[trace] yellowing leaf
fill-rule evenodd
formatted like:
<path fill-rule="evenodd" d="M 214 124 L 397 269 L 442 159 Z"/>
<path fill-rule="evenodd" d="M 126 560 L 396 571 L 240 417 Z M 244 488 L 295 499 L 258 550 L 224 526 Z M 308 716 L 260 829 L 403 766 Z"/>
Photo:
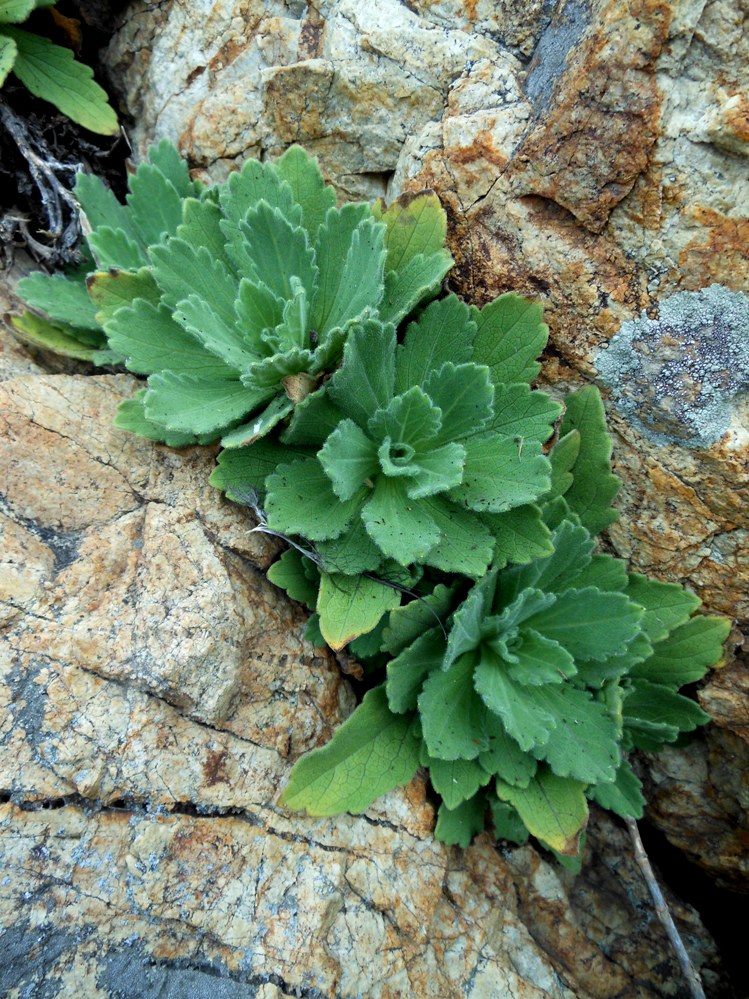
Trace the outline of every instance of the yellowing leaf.
<path fill-rule="evenodd" d="M 304 809 L 312 816 L 334 815 L 346 811 L 356 813 L 363 811 L 378 797 L 395 787 L 405 785 L 414 776 L 419 764 L 419 740 L 414 736 L 412 716 L 394 714 L 389 710 L 383 686 L 367 692 L 362 703 L 345 723 L 340 727 L 327 745 L 304 756 L 295 765 L 289 782 L 280 799 L 282 805 L 295 809 Z"/>
<path fill-rule="evenodd" d="M 526 788 L 515 787 L 497 779 L 496 784 L 497 796 L 502 800 L 510 803 L 517 811 L 530 833 L 563 855 L 573 856 L 579 853 L 580 837 L 588 822 L 588 809 L 584 791 L 586 785 L 571 779 L 558 777 L 549 771 L 541 770 L 530 782 Z"/>
<path fill-rule="evenodd" d="M 401 595 L 399 590 L 364 576 L 346 576 L 337 573 L 322 575 L 316 610 L 320 616 L 320 629 L 327 643 L 335 650 L 339 650 L 355 638 L 372 630 L 386 613 L 400 605 Z"/>

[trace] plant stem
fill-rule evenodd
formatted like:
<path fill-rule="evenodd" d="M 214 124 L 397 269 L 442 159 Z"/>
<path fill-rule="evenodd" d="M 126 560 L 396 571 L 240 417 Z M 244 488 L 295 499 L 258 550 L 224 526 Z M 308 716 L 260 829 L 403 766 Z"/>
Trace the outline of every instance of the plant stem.
<path fill-rule="evenodd" d="M 657 915 L 664 928 L 675 953 L 680 967 L 688 985 L 693 999 L 706 999 L 700 976 L 690 959 L 654 873 L 640 836 L 636 821 L 630 817 L 625 819 L 633 843 L 635 858 L 650 892 Z"/>

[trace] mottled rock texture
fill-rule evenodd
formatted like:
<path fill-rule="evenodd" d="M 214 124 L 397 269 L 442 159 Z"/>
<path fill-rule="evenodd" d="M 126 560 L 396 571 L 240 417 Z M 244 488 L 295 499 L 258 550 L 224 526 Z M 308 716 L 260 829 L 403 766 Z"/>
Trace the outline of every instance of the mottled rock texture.
<path fill-rule="evenodd" d="M 2 994 L 93 997 L 284 996 L 514 996 L 526 999 L 682 995 L 680 979 L 620 829 L 598 816 L 592 825 L 589 867 L 577 880 L 528 847 L 501 853 L 485 836 L 466 852 L 441 846 L 430 836 L 435 816 L 422 779 L 378 802 L 365 816 L 314 821 L 274 805 L 296 756 L 324 739 L 353 706 L 351 690 L 332 659 L 302 641 L 303 614 L 265 581 L 262 571 L 275 552 L 265 539 L 251 532 L 246 511 L 227 503 L 205 482 L 214 457 L 208 448 L 171 451 L 110 428 L 116 405 L 136 388 L 131 377 L 23 374 L 0 383 L 0 439 L 6 544 L 0 579 L 5 621 L 0 652 L 0 784 L 5 802 L 0 808 Z M 711 988 L 722 987 L 716 950 L 694 912 L 672 899 L 682 928 Z"/>

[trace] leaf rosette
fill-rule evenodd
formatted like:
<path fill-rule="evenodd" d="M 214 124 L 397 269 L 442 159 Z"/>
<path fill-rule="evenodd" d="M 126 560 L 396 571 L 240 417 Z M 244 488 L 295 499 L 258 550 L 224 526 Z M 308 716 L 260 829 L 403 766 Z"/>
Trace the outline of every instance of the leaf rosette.
<path fill-rule="evenodd" d="M 376 572 L 388 560 L 402 567 L 418 565 L 477 577 L 487 569 L 496 547 L 490 518 L 529 504 L 549 489 L 552 469 L 540 446 L 550 435 L 560 406 L 524 384 L 495 384 L 491 367 L 472 361 L 477 327 L 465 305 L 453 296 L 430 304 L 408 328 L 403 343 L 397 345 L 394 325 L 373 318 L 352 325 L 341 366 L 320 391 L 298 406 L 281 440 L 300 449 L 300 455 L 282 462 L 265 477 L 262 458 L 273 464 L 269 445 L 221 457 L 227 479 L 243 474 L 263 492 L 269 528 L 287 535 L 298 535 L 316 544 L 327 569 L 350 574 Z"/>

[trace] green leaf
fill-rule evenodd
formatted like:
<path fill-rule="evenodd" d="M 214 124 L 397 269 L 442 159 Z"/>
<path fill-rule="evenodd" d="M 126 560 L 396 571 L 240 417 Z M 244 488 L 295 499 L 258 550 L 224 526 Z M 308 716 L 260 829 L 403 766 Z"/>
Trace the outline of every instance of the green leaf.
<path fill-rule="evenodd" d="M 444 652 L 445 642 L 442 632 L 436 628 L 432 628 L 416 638 L 412 643 L 401 650 L 400 654 L 388 662 L 386 689 L 391 710 L 401 713 L 417 708 L 417 699 L 425 680 L 432 671 L 439 669 Z"/>
<path fill-rule="evenodd" d="M 555 718 L 556 723 L 545 744 L 532 750 L 537 758 L 545 760 L 555 774 L 561 777 L 571 777 L 589 784 L 612 781 L 620 762 L 617 724 L 599 701 L 594 700 L 589 692 L 566 684 L 557 686 L 547 685 L 534 691 L 539 705 Z"/>
<path fill-rule="evenodd" d="M 422 765 L 428 767 L 430 780 L 435 790 L 442 798 L 446 807 L 451 810 L 457 808 L 462 802 L 472 798 L 480 788 L 486 786 L 491 778 L 475 760 L 464 760 L 446 761 L 434 758 L 424 751 L 421 757 Z"/>
<path fill-rule="evenodd" d="M 627 583 L 626 563 L 622 560 L 609 555 L 601 554 L 594 554 L 589 564 L 574 575 L 558 581 L 553 588 L 558 592 L 568 588 L 581 589 L 592 586 L 604 591 L 614 591 L 619 592 L 625 590 Z"/>
<path fill-rule="evenodd" d="M 188 198 L 199 195 L 201 184 L 191 181 L 187 164 L 172 143 L 167 140 L 164 139 L 148 148 L 148 159 L 153 166 L 158 169 L 173 186 L 181 198 Z"/>
<path fill-rule="evenodd" d="M 638 678 L 631 681 L 631 685 L 625 693 L 623 708 L 625 724 L 632 726 L 644 722 L 654 725 L 671 727 L 683 732 L 689 732 L 709 721 L 710 717 L 693 701 L 660 684 Z"/>
<path fill-rule="evenodd" d="M 361 426 L 366 426 L 369 419 L 381 408 L 386 407 L 392 398 L 394 379 L 395 328 L 375 320 L 367 320 L 353 327 L 346 342 L 342 367 L 333 375 L 326 388 L 329 398 L 349 417 Z"/>
<path fill-rule="evenodd" d="M 467 451 L 462 484 L 451 490 L 450 498 L 468 508 L 483 512 L 499 513 L 534 501 L 548 488 L 550 473 L 548 460 L 541 452 L 541 446 L 535 441 L 528 442 L 522 452 L 514 441 L 505 439 L 495 433 L 484 433 L 461 441 Z"/>
<path fill-rule="evenodd" d="M 627 760 L 623 760 L 617 770 L 615 782 L 598 784 L 587 789 L 587 796 L 602 807 L 624 818 L 642 819 L 644 813 L 645 799 L 642 793 L 642 786 Z"/>
<path fill-rule="evenodd" d="M 92 305 L 95 309 L 97 322 L 105 327 L 119 309 L 133 304 L 136 299 L 143 299 L 155 305 L 159 305 L 159 291 L 147 268 L 142 268 L 135 272 L 112 269 L 104 272 L 100 271 L 88 276 L 86 280 L 86 289 Z"/>
<path fill-rule="evenodd" d="M 540 509 L 534 505 L 523 505 L 499 514 L 486 514 L 481 518 L 489 528 L 495 540 L 494 567 L 501 568 L 508 564 L 523 564 L 552 553 L 551 533 L 543 521 Z"/>
<path fill-rule="evenodd" d="M 287 534 L 299 534 L 313 541 L 323 541 L 339 537 L 347 528 L 358 513 L 364 493 L 363 489 L 348 499 L 342 501 L 334 494 L 330 481 L 317 458 L 306 458 L 289 464 L 281 464 L 266 481 L 267 496 L 266 505 L 269 527 Z"/>
<path fill-rule="evenodd" d="M 467 848 L 474 836 L 482 832 L 484 827 L 485 800 L 483 794 L 478 794 L 473 798 L 463 802 L 455 809 L 451 810 L 444 803 L 440 805 L 434 835 L 437 840 L 448 845 L 454 845 Z"/>
<path fill-rule="evenodd" d="M 428 629 L 438 627 L 445 637 L 444 622 L 452 606 L 455 594 L 455 587 L 438 584 L 430 594 L 420 596 L 391 614 L 383 638 L 383 650 L 395 656 Z"/>
<path fill-rule="evenodd" d="M 143 251 L 139 243 L 134 239 L 123 229 L 115 229 L 102 225 L 90 233 L 87 238 L 88 246 L 95 259 L 97 266 L 101 269 L 121 269 L 126 271 L 137 270 L 143 266 L 146 262 Z"/>
<path fill-rule="evenodd" d="M 507 672 L 512 679 L 520 683 L 532 686 L 538 686 L 548 684 L 559 684 L 571 678 L 577 672 L 573 657 L 559 644 L 540 635 L 531 629 L 524 629 L 517 643 L 512 646 L 512 653 L 516 661 L 509 664 Z"/>
<path fill-rule="evenodd" d="M 135 399 L 122 402 L 118 408 L 117 414 L 113 422 L 114 426 L 150 440 L 165 444 L 171 447 L 184 447 L 196 443 L 196 438 L 193 434 L 170 431 L 160 424 L 148 419 L 145 413 L 143 401 L 145 391 L 139 393 Z"/>
<path fill-rule="evenodd" d="M 273 164 L 278 177 L 289 184 L 295 200 L 302 208 L 302 219 L 304 225 L 314 239 L 320 226 L 324 221 L 328 210 L 335 206 L 336 198 L 334 187 L 325 184 L 316 159 L 309 157 L 300 146 L 292 146 Z"/>
<path fill-rule="evenodd" d="M 376 446 L 353 420 L 347 419 L 341 422 L 336 429 L 328 438 L 318 457 L 332 484 L 333 490 L 340 499 L 345 500 L 349 499 L 361 489 L 365 481 L 379 471 Z"/>
<path fill-rule="evenodd" d="M 236 379 L 238 372 L 243 371 L 258 360 L 257 355 L 251 352 L 236 325 L 233 317 L 228 321 L 212 303 L 196 294 L 192 294 L 179 302 L 172 317 L 209 352 L 219 358 L 234 370 Z M 255 383 L 248 387 L 256 391 L 260 388 L 271 387 Z M 265 392 L 266 397 L 270 396 L 271 392 Z M 179 370 L 176 362 L 173 367 Z"/>
<path fill-rule="evenodd" d="M 447 217 L 437 195 L 429 190 L 424 192 L 401 194 L 387 209 L 381 201 L 372 206 L 373 214 L 386 225 L 386 241 L 387 251 L 386 270 L 391 271 L 400 269 L 416 256 L 439 254 L 444 247 L 447 227 Z"/>
<path fill-rule="evenodd" d="M 486 570 L 493 555 L 493 539 L 489 530 L 477 516 L 438 496 L 424 498 L 418 501 L 421 510 L 426 511 L 440 532 L 440 539 L 422 560 L 425 564 L 447 572 L 456 572 L 472 577 L 481 576 Z"/>
<path fill-rule="evenodd" d="M 529 832 L 562 854 L 571 856 L 579 853 L 580 837 L 588 822 L 588 810 L 584 791 L 585 785 L 572 779 L 559 777 L 548 771 L 541 769 L 526 788 L 517 788 L 497 779 L 496 785 L 498 798 L 513 805 Z"/>
<path fill-rule="evenodd" d="M 385 275 L 384 293 L 378 309 L 381 320 L 397 324 L 426 299 L 434 297 L 439 291 L 443 279 L 454 263 L 453 258 L 446 249 L 439 253 L 427 256 L 419 255 L 411 259 L 397 271 L 390 271 Z"/>
<path fill-rule="evenodd" d="M 121 308 L 107 323 L 107 333 L 110 346 L 124 356 L 128 368 L 135 373 L 144 374 L 171 371 L 177 364 L 181 373 L 191 373 L 211 381 L 215 380 L 224 382 L 236 375 L 235 371 L 218 358 L 204 350 L 200 344 L 172 319 L 171 310 L 162 305 L 157 307 L 140 298 L 130 307 Z"/>
<path fill-rule="evenodd" d="M 257 283 L 263 284 L 275 295 L 285 301 L 293 297 L 296 291 L 291 279 L 296 278 L 300 281 L 308 296 L 312 298 L 316 283 L 317 270 L 313 248 L 309 244 L 304 230 L 291 224 L 279 208 L 272 209 L 266 202 L 262 202 L 255 208 L 250 209 L 244 220 L 239 221 L 239 229 L 245 240 L 247 252 L 247 262 L 251 269 L 248 276 Z"/>
<path fill-rule="evenodd" d="M 352 575 L 379 572 L 383 555 L 368 535 L 361 519 L 356 517 L 348 528 L 338 537 L 329 541 L 320 541 L 316 543 L 316 548 L 326 571 Z"/>
<path fill-rule="evenodd" d="M 491 611 L 496 585 L 496 572 L 489 572 L 475 584 L 453 616 L 443 666 L 445 670 L 465 653 L 476 650 L 483 641 L 485 622 Z"/>
<path fill-rule="evenodd" d="M 338 212 L 330 210 L 325 223 L 319 230 L 317 246 L 317 262 L 319 269 L 317 291 L 312 304 L 311 325 L 322 337 L 337 327 L 343 327 L 356 319 L 362 319 L 379 306 L 383 290 L 383 273 L 385 252 L 383 227 L 370 218 L 361 218 L 361 212 L 346 212 L 345 208 Z M 351 225 L 358 215 L 360 220 L 352 232 Z M 346 206 L 354 209 L 358 206 Z"/>
<path fill-rule="evenodd" d="M 425 507 L 423 500 L 410 500 L 402 480 L 380 475 L 377 479 L 373 493 L 364 506 L 362 516 L 367 532 L 385 555 L 405 566 L 413 562 L 423 562 L 426 555 L 440 539 L 439 529 Z"/>
<path fill-rule="evenodd" d="M 580 590 L 567 590 L 559 595 L 554 605 L 530 618 L 525 624 L 548 638 L 558 642 L 576 658 L 599 660 L 624 652 L 629 644 L 639 632 L 642 610 L 620 593 L 603 593 L 592 587 Z"/>
<path fill-rule="evenodd" d="M 499 800 L 493 795 L 489 795 L 489 802 L 491 810 L 495 834 L 497 840 L 506 840 L 521 845 L 527 841 L 529 834 L 516 809 L 505 802 Z"/>
<path fill-rule="evenodd" d="M 119 202 L 114 194 L 99 177 L 88 173 L 79 172 L 76 176 L 74 194 L 80 205 L 92 230 L 96 232 L 104 227 L 113 231 L 120 230 L 134 242 L 137 242 L 137 235 L 132 225 L 129 210 Z M 139 265 L 146 261 L 140 258 Z"/>
<path fill-rule="evenodd" d="M 303 639 L 317 648 L 326 648 L 326 643 L 319 629 L 319 615 L 313 613 L 310 617 L 305 628 Z"/>
<path fill-rule="evenodd" d="M 573 430 L 557 440 L 548 455 L 552 468 L 552 482 L 550 490 L 543 498 L 544 502 L 549 502 L 565 494 L 572 483 L 574 477 L 572 471 L 579 455 L 581 442 L 581 437 L 579 431 Z"/>
<path fill-rule="evenodd" d="M 399 606 L 402 595 L 398 590 L 365 576 L 350 576 L 322 573 L 316 609 L 320 617 L 320 630 L 328 645 L 335 650 L 339 650 L 356 638 L 373 630 L 387 612 Z"/>
<path fill-rule="evenodd" d="M 390 713 L 383 687 L 367 692 L 362 703 L 351 716 L 336 732 L 328 744 L 305 755 L 294 766 L 289 782 L 280 799 L 281 805 L 294 809 L 304 809 L 312 816 L 335 815 L 346 811 L 356 813 L 363 811 L 376 799 L 395 787 L 407 784 L 415 774 L 419 764 L 419 742 L 413 735 L 411 717 Z"/>
<path fill-rule="evenodd" d="M 70 50 L 56 45 L 44 38 L 17 28 L 5 27 L 2 32 L 16 43 L 17 49 L 13 72 L 34 95 L 50 102 L 73 121 L 98 134 L 115 136 L 120 129 L 114 110 L 109 106 L 106 92 L 94 82 L 92 70 L 86 65 L 76 62 Z"/>
<path fill-rule="evenodd" d="M 489 748 L 479 755 L 479 763 L 488 773 L 497 776 L 509 784 L 526 787 L 537 771 L 537 761 L 528 753 L 522 750 L 518 743 L 504 729 L 498 721 L 493 728 L 489 737 Z"/>
<path fill-rule="evenodd" d="M 0 0 L 0 24 L 14 24 L 23 23 L 34 9 L 36 5 L 35 0 Z"/>
<path fill-rule="evenodd" d="M 377 669 L 382 661 L 380 650 L 382 635 L 387 618 L 383 617 L 377 627 L 370 632 L 359 637 L 349 644 L 348 651 L 358 660 L 365 663 L 365 668 L 368 673 L 370 668 Z"/>
<path fill-rule="evenodd" d="M 391 400 L 388 404 L 381 408 L 369 419 L 367 424 L 369 432 L 375 440 L 382 440 L 388 436 L 393 443 L 405 442 L 418 450 L 428 446 L 439 430 L 441 423 L 441 411 L 432 404 L 428 396 L 419 387 L 415 386 Z"/>
<path fill-rule="evenodd" d="M 194 246 L 204 246 L 212 258 L 220 261 L 228 271 L 232 271 L 234 266 L 225 249 L 226 238 L 220 224 L 223 217 L 219 206 L 212 199 L 187 197 L 182 203 L 182 215 L 183 219 L 176 229 L 176 234 L 178 238 Z"/>
<path fill-rule="evenodd" d="M 248 211 L 256 207 L 263 200 L 271 209 L 279 208 L 291 224 L 298 225 L 301 220 L 301 207 L 295 203 L 291 186 L 280 178 L 273 164 L 252 159 L 247 161 L 239 172 L 232 173 L 219 192 L 219 203 L 224 217 L 221 225 L 226 237 L 228 253 L 242 271 L 247 258 L 244 239 L 239 229 L 240 222 L 246 218 Z"/>
<path fill-rule="evenodd" d="M 554 423 L 562 412 L 562 406 L 543 393 L 531 390 L 526 383 L 496 386 L 493 406 L 495 415 L 486 428 L 513 440 L 519 445 L 534 441 L 544 443 L 552 435 Z"/>
<path fill-rule="evenodd" d="M 0 86 L 3 85 L 13 67 L 17 54 L 17 47 L 15 42 L 0 31 Z M 23 0 L 18 0 L 18 2 L 23 2 Z"/>
<path fill-rule="evenodd" d="M 130 192 L 126 198 L 130 208 L 132 223 L 145 246 L 158 242 L 167 235 L 173 235 L 182 221 L 183 199 L 169 179 L 153 164 L 143 163 L 129 179 Z"/>
<path fill-rule="evenodd" d="M 247 346 L 256 351 L 262 350 L 264 332 L 269 329 L 274 329 L 283 321 L 284 302 L 267 288 L 264 284 L 254 282 L 244 276 L 239 282 L 239 293 L 235 303 L 235 310 L 239 325 L 245 336 Z"/>
<path fill-rule="evenodd" d="M 284 395 L 279 395 L 271 401 L 267 407 L 248 422 L 236 428 L 223 436 L 220 442 L 224 448 L 245 447 L 253 443 L 268 433 L 293 410 L 293 402 Z"/>
<path fill-rule="evenodd" d="M 53 323 L 27 310 L 21 316 L 13 315 L 9 317 L 10 324 L 23 340 L 35 346 L 54 351 L 56 353 L 82 360 L 95 361 L 99 349 L 104 346 L 104 338 L 102 334 L 99 344 L 92 344 L 81 338 L 86 332 L 64 324 Z"/>
<path fill-rule="evenodd" d="M 666 638 L 655 644 L 652 656 L 631 667 L 630 675 L 675 688 L 702 678 L 708 667 L 720 664 L 724 651 L 723 647 L 732 626 L 729 618 L 710 616 L 696 616 L 677 628 Z"/>
<path fill-rule="evenodd" d="M 548 337 L 548 328 L 543 322 L 543 310 L 541 305 L 508 292 L 479 310 L 471 306 L 471 316 L 478 326 L 474 349 L 474 362 L 490 367 L 495 385 L 533 381 L 540 370 L 540 364 L 535 360 L 544 348 Z"/>
<path fill-rule="evenodd" d="M 481 658 L 475 669 L 474 680 L 475 690 L 489 709 L 501 719 L 507 733 L 526 751 L 546 743 L 557 722 L 553 714 L 542 707 L 537 698 L 538 690 L 515 682 L 509 675 L 506 663 L 485 644 L 481 651 Z"/>
<path fill-rule="evenodd" d="M 209 380 L 187 373 L 178 373 L 166 370 L 150 376 L 148 390 L 145 397 L 145 411 L 148 418 L 170 429 L 204 435 L 218 433 L 254 409 L 269 397 L 268 390 L 263 390 L 253 393 L 235 380 Z"/>
<path fill-rule="evenodd" d="M 685 623 L 701 603 L 699 598 L 679 585 L 660 582 L 635 573 L 630 573 L 625 593 L 630 600 L 644 608 L 645 612 L 641 621 L 641 628 L 651 642 L 657 642 L 663 639 L 675 628 Z"/>
<path fill-rule="evenodd" d="M 485 705 L 477 695 L 472 682 L 475 658 L 474 653 L 468 653 L 459 659 L 446 671 L 434 670 L 425 682 L 418 701 L 424 739 L 431 756 L 446 760 L 475 759 L 489 747 L 490 716 Z"/>
<path fill-rule="evenodd" d="M 552 541 L 554 549 L 551 555 L 533 562 L 515 571 L 510 577 L 513 581 L 513 590 L 519 592 L 528 587 L 535 587 L 552 593 L 561 592 L 575 584 L 592 560 L 593 540 L 585 528 L 568 521 L 563 521 L 553 534 Z"/>
<path fill-rule="evenodd" d="M 403 393 L 413 386 L 421 386 L 433 371 L 439 369 L 446 362 L 460 364 L 471 361 L 473 339 L 476 331 L 475 323 L 470 321 L 468 307 L 453 294 L 443 299 L 430 303 L 415 322 L 408 325 L 404 342 L 396 348 L 396 393 Z"/>
<path fill-rule="evenodd" d="M 36 272 L 18 282 L 17 291 L 20 297 L 30 306 L 43 312 L 52 320 L 76 327 L 80 327 L 101 333 L 101 327 L 96 318 L 96 308 L 89 298 L 84 284 L 61 275 L 48 275 Z"/>
<path fill-rule="evenodd" d="M 286 443 L 313 446 L 319 448 L 344 418 L 344 414 L 331 400 L 326 390 L 322 389 L 311 394 L 295 406 L 289 426 L 282 434 L 282 440 Z"/>
<path fill-rule="evenodd" d="M 565 413 L 560 430 L 562 436 L 576 429 L 581 437 L 580 452 L 573 469 L 573 482 L 564 494 L 566 501 L 592 535 L 597 534 L 616 519 L 619 514 L 609 506 L 618 493 L 620 484 L 618 478 L 611 473 L 610 461 L 612 448 L 611 440 L 606 428 L 605 413 L 599 392 L 593 385 L 567 395 Z"/>
<path fill-rule="evenodd" d="M 267 578 L 275 585 L 286 591 L 290 598 L 306 605 L 310 610 L 314 610 L 317 602 L 319 586 L 319 574 L 313 565 L 314 573 L 310 572 L 306 564 L 311 562 L 295 549 L 287 549 L 280 557 L 267 571 Z"/>
<path fill-rule="evenodd" d="M 225 327 L 232 328 L 237 318 L 234 307 L 236 292 L 236 280 L 219 261 L 212 259 L 206 247 L 194 247 L 178 237 L 170 237 L 166 242 L 150 247 L 149 253 L 152 263 L 152 274 L 162 290 L 162 301 L 173 308 L 181 307 L 181 303 L 194 297 L 208 304 Z"/>
<path fill-rule="evenodd" d="M 462 479 L 466 450 L 461 444 L 449 443 L 433 450 L 420 453 L 411 461 L 411 466 L 416 472 L 407 485 L 407 494 L 412 500 L 416 500 L 452 490 Z"/>
<path fill-rule="evenodd" d="M 247 494 L 254 490 L 263 492 L 267 477 L 271 474 L 283 463 L 295 458 L 304 459 L 310 457 L 309 453 L 300 448 L 284 446 L 267 439 L 263 439 L 248 447 L 222 451 L 217 458 L 218 464 L 209 478 L 210 484 L 226 492 L 227 496 L 240 502 L 246 502 Z"/>
<path fill-rule="evenodd" d="M 488 377 L 487 369 L 471 363 L 457 365 L 447 361 L 438 369 L 431 372 L 424 382 L 424 390 L 434 405 L 442 410 L 442 429 L 436 440 L 437 444 L 458 440 L 480 431 L 491 420 L 494 391 Z"/>

